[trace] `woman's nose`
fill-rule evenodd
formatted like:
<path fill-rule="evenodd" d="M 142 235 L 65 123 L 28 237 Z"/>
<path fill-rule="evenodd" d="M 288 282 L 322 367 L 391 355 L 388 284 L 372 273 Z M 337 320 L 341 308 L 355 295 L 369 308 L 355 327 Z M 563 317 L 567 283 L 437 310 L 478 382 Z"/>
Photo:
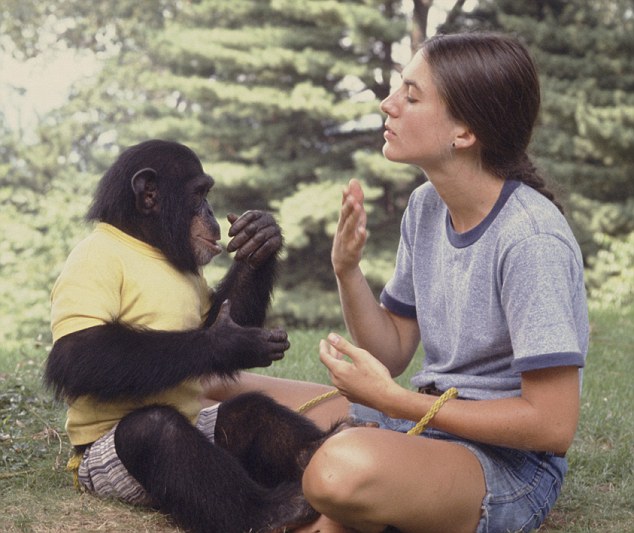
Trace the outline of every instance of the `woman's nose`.
<path fill-rule="evenodd" d="M 396 115 L 396 108 L 393 98 L 394 94 L 391 94 L 381 101 L 380 106 L 380 110 L 390 116 Z"/>

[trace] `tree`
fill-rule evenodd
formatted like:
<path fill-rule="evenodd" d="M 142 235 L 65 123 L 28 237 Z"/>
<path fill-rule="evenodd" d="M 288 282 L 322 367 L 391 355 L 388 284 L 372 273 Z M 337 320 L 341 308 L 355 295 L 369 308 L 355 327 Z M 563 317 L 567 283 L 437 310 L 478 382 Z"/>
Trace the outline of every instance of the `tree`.
<path fill-rule="evenodd" d="M 50 290 L 69 249 L 87 231 L 82 222 L 94 183 L 107 157 L 102 148 L 111 148 L 98 140 L 103 131 L 104 115 L 87 105 L 90 99 L 76 99 L 62 109 L 40 117 L 34 131 L 10 130 L 3 121 L 0 127 L 0 222 L 3 238 L 0 248 L 0 340 L 3 352 L 10 352 L 34 342 L 39 347 L 51 339 L 48 331 Z M 33 0 L 6 0 L 0 13 L 0 53 L 25 61 L 53 52 L 66 53 L 73 49 L 92 49 L 96 58 L 142 49 L 143 37 L 162 25 L 163 18 L 169 16 L 171 1 L 143 0 L 91 3 L 74 0 L 60 0 L 44 3 Z"/>
<path fill-rule="evenodd" d="M 634 13 L 631 0 L 541 0 L 537 2 L 516 2 L 512 0 L 481 0 L 477 9 L 470 13 L 461 13 L 441 29 L 449 32 L 467 28 L 493 29 L 518 35 L 529 45 L 539 67 L 543 90 L 543 105 L 540 125 L 532 144 L 532 149 L 540 165 L 567 197 L 568 215 L 588 263 L 595 270 L 588 276 L 595 299 L 602 291 L 612 291 L 614 297 L 606 296 L 605 301 L 633 302 L 632 267 L 626 254 L 613 252 L 626 249 L 634 231 Z M 602 268 L 599 259 L 610 257 L 610 269 Z M 621 286 L 619 296 L 613 291 L 616 286 Z M 624 290 L 630 297 L 621 297 Z"/>
<path fill-rule="evenodd" d="M 510 0 L 481 0 L 478 8 L 471 13 L 463 13 L 450 24 L 443 27 L 442 31 L 455 31 L 461 28 L 482 28 L 498 30 L 518 35 L 531 49 L 539 68 L 543 87 L 543 106 L 541 120 L 532 147 L 546 173 L 564 189 L 601 202 L 620 202 L 634 195 L 634 15 L 630 0 L 576 0 L 565 2 L 561 0 L 543 0 L 523 3 Z"/>
<path fill-rule="evenodd" d="M 59 45 L 89 49 L 105 64 L 93 84 L 74 88 L 68 104 L 45 117 L 39 130 L 34 152 L 42 151 L 50 157 L 23 158 L 24 173 L 13 182 L 16 187 L 37 175 L 32 190 L 67 201 L 66 188 L 88 191 L 121 147 L 151 136 L 173 139 L 193 146 L 218 182 L 212 196 L 218 214 L 252 208 L 276 210 L 286 236 L 287 255 L 276 306 L 289 322 L 315 323 L 338 319 L 335 285 L 329 262 L 330 242 L 338 211 L 341 188 L 353 176 L 365 181 L 373 235 L 366 269 L 378 290 L 391 270 L 398 223 L 413 181 L 423 179 L 416 170 L 386 163 L 380 154 L 382 122 L 377 102 L 388 94 L 393 69 L 392 46 L 407 33 L 407 19 L 399 0 L 298 1 L 282 0 L 197 1 L 184 3 L 173 0 L 104 2 L 94 5 L 76 0 L 43 3 L 28 1 L 8 3 L 10 15 L 0 19 L 0 28 L 17 43 L 14 52 L 24 58 L 39 54 L 45 44 L 35 27 L 49 28 L 47 42 L 57 40 Z M 78 223 L 89 195 L 81 194 L 73 223 L 80 229 L 64 237 L 65 249 L 85 228 Z M 211 282 L 219 276 L 212 267 L 208 273 Z M 41 171 L 31 172 L 42 160 Z"/>
<path fill-rule="evenodd" d="M 168 138 L 188 144 L 203 158 L 205 166 L 217 182 L 211 197 L 218 214 L 252 208 L 276 210 L 286 237 L 286 259 L 275 307 L 289 322 L 296 319 L 306 324 L 338 319 L 335 286 L 329 259 L 330 241 L 339 206 L 340 191 L 351 177 L 361 177 L 366 184 L 377 251 L 368 252 L 374 257 L 369 271 L 379 288 L 392 266 L 380 258 L 393 255 L 397 242 L 385 249 L 381 233 L 391 226 L 396 234 L 399 216 L 417 172 L 405 167 L 387 166 L 380 155 L 382 120 L 378 111 L 378 100 L 387 96 L 393 67 L 391 47 L 406 34 L 406 18 L 398 0 L 244 0 L 233 2 L 206 0 L 181 5 L 164 23 L 164 28 L 147 37 L 140 51 L 127 50 L 118 54 L 112 71 L 105 70 L 101 86 L 77 94 L 74 103 L 96 110 L 99 115 L 81 125 L 93 140 L 105 136 L 104 119 L 113 132 L 109 139 L 120 147 L 148 137 Z M 115 105 L 106 105 L 106 99 L 115 95 Z M 209 277 L 217 277 L 212 266 Z"/>

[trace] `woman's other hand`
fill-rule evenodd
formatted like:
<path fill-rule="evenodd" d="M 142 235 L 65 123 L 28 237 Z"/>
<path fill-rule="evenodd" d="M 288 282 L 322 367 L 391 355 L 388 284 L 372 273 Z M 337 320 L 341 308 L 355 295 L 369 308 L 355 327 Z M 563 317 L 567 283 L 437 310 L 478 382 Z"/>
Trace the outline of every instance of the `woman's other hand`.
<path fill-rule="evenodd" d="M 332 383 L 349 401 L 380 409 L 385 401 L 390 397 L 389 393 L 400 386 L 393 380 L 387 367 L 366 350 L 359 348 L 337 334 L 331 333 L 326 340 L 320 341 L 320 361 L 327 367 Z"/>

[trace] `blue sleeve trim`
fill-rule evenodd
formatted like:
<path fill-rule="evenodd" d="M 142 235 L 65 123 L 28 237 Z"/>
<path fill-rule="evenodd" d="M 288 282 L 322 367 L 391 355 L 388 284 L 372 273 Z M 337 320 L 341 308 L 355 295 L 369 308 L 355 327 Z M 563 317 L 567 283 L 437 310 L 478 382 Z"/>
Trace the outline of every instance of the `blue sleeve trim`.
<path fill-rule="evenodd" d="M 416 307 L 412 305 L 402 303 L 391 296 L 383 289 L 380 296 L 380 302 L 391 312 L 402 317 L 416 319 Z"/>
<path fill-rule="evenodd" d="M 514 360 L 512 364 L 512 369 L 519 373 L 534 370 L 563 366 L 572 366 L 581 367 L 585 366 L 585 360 L 582 354 L 574 352 L 563 352 L 561 353 L 555 353 L 524 357 Z"/>

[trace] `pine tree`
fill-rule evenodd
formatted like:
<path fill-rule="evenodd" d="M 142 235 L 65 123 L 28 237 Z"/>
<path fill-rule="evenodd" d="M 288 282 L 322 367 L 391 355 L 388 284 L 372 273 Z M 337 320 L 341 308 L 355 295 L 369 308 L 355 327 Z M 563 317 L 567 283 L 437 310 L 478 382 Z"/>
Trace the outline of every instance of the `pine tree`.
<path fill-rule="evenodd" d="M 58 38 L 69 46 L 93 50 L 98 58 L 109 58 L 94 84 L 75 88 L 68 105 L 43 120 L 40 136 L 51 134 L 64 143 L 62 154 L 52 158 L 59 166 L 44 179 L 59 181 L 69 175 L 69 186 L 89 190 L 122 147 L 153 137 L 177 140 L 193 147 L 217 182 L 210 198 L 219 217 L 248 209 L 274 210 L 286 238 L 285 265 L 274 309 L 285 315 L 286 322 L 321 323 L 339 320 L 339 309 L 329 255 L 343 186 L 354 176 L 364 181 L 371 236 L 363 268 L 378 292 L 392 271 L 400 216 L 413 185 L 424 178 L 416 168 L 389 163 L 382 158 L 382 118 L 377 105 L 389 92 L 393 70 L 392 47 L 407 34 L 407 17 L 399 0 L 201 0 L 183 3 L 175 0 L 128 0 L 90 5 L 80 0 L 56 0 L 45 5 L 28 0 L 38 10 L 24 10 L 23 4 L 11 1 L 16 14 L 32 13 L 36 25 L 43 21 L 60 31 Z M 27 17 L 14 25 L 11 18 L 0 19 L 0 28 L 18 37 L 31 35 Z M 206 273 L 212 284 L 223 273 L 229 258 L 216 259 Z M 37 53 L 38 39 L 21 42 L 24 53 Z M 418 16 L 424 17 L 429 2 L 419 2 Z M 229 224 L 222 225 L 225 238 Z"/>
<path fill-rule="evenodd" d="M 82 160 L 101 170 L 119 148 L 149 137 L 169 138 L 192 146 L 217 182 L 210 197 L 219 218 L 231 211 L 239 213 L 247 209 L 274 210 L 285 234 L 286 254 L 275 306 L 290 324 L 295 317 L 304 324 L 339 320 L 336 286 L 329 259 L 332 234 L 336 223 L 342 189 L 351 177 L 360 177 L 366 186 L 372 238 L 365 268 L 378 291 L 392 269 L 400 216 L 413 182 L 422 177 L 413 169 L 384 162 L 381 153 L 382 118 L 377 105 L 389 92 L 393 71 L 392 46 L 407 34 L 407 21 L 399 0 L 205 0 L 183 3 L 163 1 L 162 18 L 152 19 L 149 32 L 137 27 L 128 40 L 127 12 L 135 6 L 126 2 L 126 12 L 111 14 L 118 22 L 97 21 L 106 28 L 114 28 L 116 40 L 107 45 L 117 52 L 96 86 L 79 92 L 64 112 L 81 118 L 75 126 L 79 138 L 75 146 Z M 217 258 L 207 272 L 212 283 L 227 265 Z M 384 236 L 392 228 L 387 247 Z"/>
<path fill-rule="evenodd" d="M 634 204 L 627 199 L 634 199 L 634 14 L 630 0 L 541 0 L 537 2 L 516 2 L 512 0 L 482 0 L 472 13 L 463 13 L 453 23 L 442 28 L 444 32 L 470 28 L 493 29 L 517 35 L 529 46 L 539 68 L 543 91 L 541 120 L 531 147 L 533 153 L 547 176 L 569 195 L 570 216 L 587 255 L 596 252 L 595 232 L 622 235 L 634 230 Z M 601 210 L 601 203 L 610 208 L 606 210 L 616 214 L 594 224 L 588 224 L 593 211 Z"/>
<path fill-rule="evenodd" d="M 581 245 L 588 268 L 586 278 L 592 305 L 631 307 L 634 303 L 634 270 L 631 247 L 634 236 L 634 12 L 631 0 L 542 0 L 534 2 L 516 2 L 512 0 L 482 0 L 474 13 L 460 15 L 443 29 L 448 32 L 466 28 L 494 29 L 516 34 L 529 45 L 540 69 L 543 91 L 541 123 L 531 147 L 542 168 L 567 194 L 568 218 Z"/>

